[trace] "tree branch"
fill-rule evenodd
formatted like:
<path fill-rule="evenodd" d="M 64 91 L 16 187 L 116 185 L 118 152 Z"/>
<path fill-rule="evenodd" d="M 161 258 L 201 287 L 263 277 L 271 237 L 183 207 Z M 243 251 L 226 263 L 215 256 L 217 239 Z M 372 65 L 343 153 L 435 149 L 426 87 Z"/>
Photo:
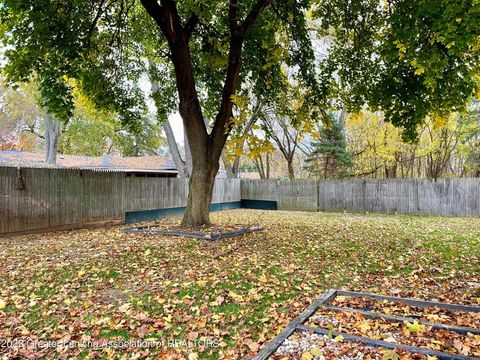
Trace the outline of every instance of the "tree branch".
<path fill-rule="evenodd" d="M 21 132 L 27 132 L 31 133 L 41 139 L 45 139 L 46 138 L 42 135 L 38 133 L 33 129 L 32 129 L 29 127 L 22 129 Z"/>
<path fill-rule="evenodd" d="M 230 0 L 229 5 L 229 18 L 230 32 L 233 34 L 236 30 L 238 26 L 237 18 L 238 6 L 238 0 Z"/>
<path fill-rule="evenodd" d="M 200 20 L 197 14 L 193 13 L 189 19 L 187 21 L 184 26 L 184 30 L 187 41 L 190 39 L 195 29 L 195 27 L 199 24 Z"/>
<path fill-rule="evenodd" d="M 189 144 L 193 152 L 204 160 L 207 155 L 205 150 L 208 146 L 208 134 L 205 125 L 202 111 L 198 97 L 188 41 L 186 33 L 181 24 L 175 1 L 171 0 L 162 0 L 161 4 L 154 0 L 141 0 L 141 2 L 147 12 L 155 21 L 161 30 L 168 42 L 175 73 L 177 91 L 179 98 L 179 110 L 183 120 L 187 135 Z M 192 26 L 195 21 L 192 20 Z"/>
<path fill-rule="evenodd" d="M 235 93 L 238 83 L 238 79 L 240 71 L 242 48 L 245 36 L 251 28 L 261 12 L 271 4 L 272 0 L 258 0 L 240 26 L 236 25 L 237 19 L 237 0 L 231 0 L 229 4 L 229 16 L 231 35 L 230 47 L 229 51 L 227 73 L 222 93 L 222 101 L 220 109 L 218 113 L 210 136 L 212 155 L 219 158 L 224 145 L 231 129 L 231 121 L 233 105 L 232 97 Z"/>
<path fill-rule="evenodd" d="M 103 9 L 103 5 L 104 5 L 106 0 L 101 0 L 100 5 L 99 3 L 98 9 L 90 27 L 89 26 L 89 30 L 87 32 L 87 41 L 90 41 L 90 39 L 101 16 L 104 12 L 107 9 Z M 109 4 L 105 7 L 108 8 Z"/>
<path fill-rule="evenodd" d="M 248 33 L 258 17 L 262 11 L 272 3 L 272 0 L 258 0 L 257 2 L 252 8 L 241 25 L 240 28 L 241 35 L 244 36 Z"/>
<path fill-rule="evenodd" d="M 160 28 L 167 40 L 170 44 L 175 43 L 178 37 L 183 31 L 178 15 L 175 2 L 171 0 L 163 0 L 161 4 L 156 1 L 158 0 L 140 0 L 143 6 L 147 12 L 154 20 Z"/>

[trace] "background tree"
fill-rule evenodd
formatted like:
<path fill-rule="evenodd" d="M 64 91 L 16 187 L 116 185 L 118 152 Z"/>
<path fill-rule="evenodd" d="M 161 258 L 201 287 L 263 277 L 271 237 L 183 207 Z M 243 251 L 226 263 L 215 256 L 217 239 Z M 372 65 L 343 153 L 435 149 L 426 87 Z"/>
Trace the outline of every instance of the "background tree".
<path fill-rule="evenodd" d="M 252 160 L 256 168 L 261 179 L 269 179 L 271 170 L 271 158 L 274 151 L 275 150 L 270 141 L 262 136 L 260 137 L 254 133 L 253 129 L 248 136 L 247 145 L 247 154 L 248 158 Z"/>
<path fill-rule="evenodd" d="M 412 146 L 404 143 L 401 137 L 401 130 L 386 122 L 382 114 L 364 111 L 358 113 L 350 114 L 347 118 L 345 124 L 345 129 L 349 151 L 352 153 L 353 161 L 352 176 L 357 177 L 367 176 L 376 177 L 394 177 L 401 173 L 406 175 L 415 169 L 407 168 L 405 174 L 403 168 L 399 169 L 400 163 L 412 161 L 410 155 Z"/>
<path fill-rule="evenodd" d="M 50 165 L 56 164 L 56 159 L 58 150 L 58 146 L 59 138 L 61 131 L 61 124 L 51 113 L 47 113 L 44 118 L 44 123 L 45 134 L 44 138 L 45 142 L 45 162 Z"/>
<path fill-rule="evenodd" d="M 424 124 L 417 126 L 418 140 L 415 144 L 402 142 L 401 131 L 385 121 L 381 113 L 374 113 L 364 112 L 350 115 L 347 119 L 346 124 L 347 142 L 354 159 L 353 177 L 369 176 L 375 178 L 401 177 L 406 178 L 428 178 L 476 176 L 478 145 L 478 135 L 480 130 L 478 113 L 474 104 L 467 112 L 452 114 L 448 117 L 428 117 Z"/>
<path fill-rule="evenodd" d="M 58 145 L 58 140 L 61 130 L 61 125 L 52 115 L 38 105 L 39 94 L 37 86 L 33 82 L 24 83 L 19 87 L 13 87 L 2 83 L 3 97 L 4 133 L 5 140 L 9 137 L 10 149 L 17 148 L 25 150 L 30 150 L 36 147 L 39 138 L 44 144 L 45 163 L 55 165 Z M 35 135 L 38 139 L 34 139 L 26 136 L 26 131 Z M 25 141 L 28 141 L 30 145 L 26 146 Z"/>
<path fill-rule="evenodd" d="M 32 83 L 25 83 L 15 89 L 5 85 L 2 81 L 0 84 L 0 142 L 1 150 L 32 150 L 36 149 L 39 140 L 44 138 L 44 134 L 41 131 L 41 124 L 45 115 L 37 104 L 35 95 L 36 90 Z"/>
<path fill-rule="evenodd" d="M 232 129 L 231 133 L 222 155 L 222 161 L 228 178 L 234 178 L 239 177 L 239 172 L 241 156 L 245 154 L 247 140 L 249 136 L 251 136 L 253 130 L 258 128 L 257 124 L 264 106 L 262 102 L 257 100 L 252 102 L 250 98 L 243 96 L 234 96 L 235 106 L 235 111 L 232 121 L 236 122 Z M 251 151 L 254 146 L 251 142 L 249 145 Z"/>
<path fill-rule="evenodd" d="M 346 176 L 352 163 L 352 157 L 350 153 L 347 149 L 347 145 L 343 131 L 339 121 L 333 118 L 330 122 L 320 127 L 317 137 L 311 144 L 311 154 L 306 158 L 307 169 L 320 178 L 340 178 Z"/>
<path fill-rule="evenodd" d="M 272 140 L 286 161 L 288 170 L 288 177 L 291 179 L 295 178 L 294 164 L 294 160 L 296 153 L 299 149 L 302 139 L 313 131 L 315 122 L 315 117 L 311 114 L 317 109 L 309 104 L 305 104 L 304 99 L 309 98 L 305 94 L 306 89 L 299 83 L 293 85 L 286 79 L 284 79 L 285 84 L 283 89 L 276 94 L 274 103 L 269 107 L 263 110 L 261 118 L 261 126 L 266 138 Z"/>
<path fill-rule="evenodd" d="M 51 116 L 43 110 L 37 101 L 39 93 L 36 86 L 33 82 L 21 83 L 18 88 L 0 86 L 0 139 L 2 143 L 2 150 L 45 151 L 45 162 L 51 156 L 51 164 L 54 160 L 57 153 L 93 156 L 100 156 L 105 153 L 125 156 L 156 155 L 165 142 L 161 132 L 161 125 L 149 117 L 142 119 L 143 126 L 139 133 L 131 133 L 122 125 L 118 115 L 112 112 L 98 110 L 90 100 L 79 92 L 74 90 L 74 100 L 75 108 L 70 119 L 67 123 L 52 122 Z M 46 141 L 52 130 L 57 141 L 53 142 Z"/>
<path fill-rule="evenodd" d="M 480 177 L 480 101 L 475 100 L 467 113 L 460 115 L 458 121 L 462 123 L 463 132 L 461 141 L 458 146 L 458 153 L 456 157 L 456 163 L 454 167 L 457 169 L 457 174 L 462 177 L 467 176 Z"/>
<path fill-rule="evenodd" d="M 452 111 L 463 111 L 478 87 L 479 53 L 478 37 L 480 33 L 480 24 L 476 19 L 480 14 L 480 6 L 474 1 L 438 0 L 422 0 L 416 1 L 400 0 L 388 1 L 382 7 L 377 0 L 329 0 L 318 2 L 312 18 L 320 19 L 317 34 L 319 38 L 329 37 L 330 41 L 321 64 L 322 78 L 331 84 L 331 95 L 340 98 L 348 111 L 360 109 L 366 103 L 372 111 L 383 111 L 386 121 L 403 129 L 403 139 L 414 140 L 417 136 L 417 127 L 429 116 L 447 116 Z"/>

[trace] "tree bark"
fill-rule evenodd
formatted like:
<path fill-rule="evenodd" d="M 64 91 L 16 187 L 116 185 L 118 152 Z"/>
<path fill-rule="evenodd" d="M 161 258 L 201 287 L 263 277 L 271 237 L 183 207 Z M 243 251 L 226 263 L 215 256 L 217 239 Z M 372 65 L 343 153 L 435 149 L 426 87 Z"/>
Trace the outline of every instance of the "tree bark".
<path fill-rule="evenodd" d="M 58 138 L 60 131 L 60 126 L 58 122 L 54 119 L 55 118 L 48 113 L 45 117 L 45 162 L 50 165 L 55 165 L 56 161 L 58 146 Z"/>
<path fill-rule="evenodd" d="M 295 177 L 294 169 L 293 164 L 293 158 L 289 158 L 291 159 L 287 159 L 288 169 L 288 175 L 290 180 L 294 179 Z"/>
<path fill-rule="evenodd" d="M 167 118 L 163 123 L 163 128 L 166 135 L 170 153 L 176 167 L 179 172 L 179 177 L 184 178 L 189 178 L 191 171 L 188 167 L 186 163 L 182 158 L 172 129 Z"/>
<path fill-rule="evenodd" d="M 193 164 L 192 155 L 188 139 L 186 131 L 184 129 L 184 144 L 185 158 L 185 162 L 186 170 L 188 174 L 188 176 L 190 176 L 192 172 Z"/>
<path fill-rule="evenodd" d="M 189 192 L 186 211 L 182 220 L 182 226 L 187 227 L 207 225 L 210 225 L 210 220 L 209 215 L 215 178 L 219 168 L 218 164 L 205 162 L 202 167 L 200 164 L 194 167 L 189 182 Z"/>
<path fill-rule="evenodd" d="M 225 155 L 222 155 L 223 166 L 225 169 L 226 174 L 227 172 L 227 178 L 232 179 L 237 177 L 237 173 L 236 175 L 234 168 L 233 170 L 233 164 L 231 163 L 230 162 Z"/>

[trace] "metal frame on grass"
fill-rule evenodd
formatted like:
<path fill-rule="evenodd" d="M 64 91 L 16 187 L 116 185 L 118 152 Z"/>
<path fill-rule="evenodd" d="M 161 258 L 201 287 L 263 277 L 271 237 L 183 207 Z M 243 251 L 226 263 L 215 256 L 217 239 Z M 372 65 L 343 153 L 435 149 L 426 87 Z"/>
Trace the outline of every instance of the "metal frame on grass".
<path fill-rule="evenodd" d="M 389 296 L 333 289 L 331 289 L 311 305 L 291 322 L 286 328 L 253 358 L 253 360 L 266 360 L 273 354 L 283 342 L 295 332 L 309 332 L 324 335 L 341 336 L 348 341 L 360 342 L 369 346 L 380 347 L 388 349 L 396 349 L 409 351 L 415 353 L 419 353 L 431 356 L 435 356 L 441 360 L 470 360 L 475 359 L 474 357 L 444 352 L 372 339 L 367 337 L 335 332 L 331 333 L 327 329 L 305 326 L 305 322 L 320 308 L 335 311 L 357 312 L 368 318 L 380 318 L 392 322 L 417 321 L 418 323 L 426 325 L 436 329 L 441 329 L 462 334 L 472 333 L 476 335 L 480 334 L 480 329 L 440 324 L 407 317 L 399 317 L 351 308 L 345 308 L 327 305 L 338 296 L 363 297 L 381 300 L 395 301 L 422 308 L 428 308 L 435 307 L 451 311 L 480 313 L 480 307 L 445 303 Z"/>
<path fill-rule="evenodd" d="M 143 226 L 145 227 L 128 228 L 124 229 L 124 233 L 137 233 L 158 235 L 175 236 L 181 236 L 188 237 L 205 240 L 216 240 L 233 237 L 240 236 L 246 234 L 263 230 L 263 227 L 248 227 L 226 232 L 205 234 L 198 232 L 193 232 L 178 230 L 155 230 L 155 227 Z"/>

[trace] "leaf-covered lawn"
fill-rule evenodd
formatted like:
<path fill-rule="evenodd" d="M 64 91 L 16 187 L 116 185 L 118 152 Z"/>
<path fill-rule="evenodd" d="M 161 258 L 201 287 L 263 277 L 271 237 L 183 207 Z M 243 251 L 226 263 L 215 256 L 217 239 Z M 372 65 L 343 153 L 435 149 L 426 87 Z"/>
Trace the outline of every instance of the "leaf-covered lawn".
<path fill-rule="evenodd" d="M 141 357 L 183 359 L 247 359 L 279 332 L 300 312 L 330 287 L 467 304 L 480 304 L 480 219 L 309 213 L 235 210 L 211 215 L 215 223 L 232 224 L 262 224 L 266 231 L 213 242 L 183 238 L 122 233 L 122 226 L 97 229 L 21 236 L 0 239 L 0 328 L 0 341 L 27 339 L 56 340 L 71 347 L 50 348 L 0 347 L 0 355 L 13 356 L 15 352 L 33 357 L 98 358 Z M 143 340 L 158 344 L 155 348 L 134 347 L 125 350 L 126 342 Z M 167 219 L 164 223 L 177 223 L 179 219 Z M 123 340 L 115 344 L 105 342 Z M 90 348 L 77 347 L 79 343 Z"/>

